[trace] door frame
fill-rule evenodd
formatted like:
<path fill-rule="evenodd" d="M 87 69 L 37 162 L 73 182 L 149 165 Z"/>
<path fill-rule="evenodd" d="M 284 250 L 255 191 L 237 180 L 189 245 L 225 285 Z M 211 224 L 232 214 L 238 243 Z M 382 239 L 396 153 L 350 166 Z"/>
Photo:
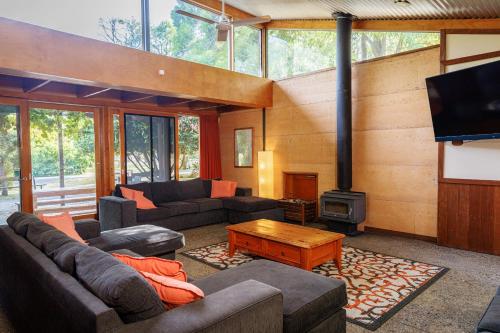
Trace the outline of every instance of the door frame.
<path fill-rule="evenodd" d="M 35 101 L 28 101 L 26 106 L 27 118 L 27 125 L 28 139 L 29 139 L 30 127 L 29 118 L 31 109 L 36 108 L 57 110 L 75 112 L 84 112 L 93 114 L 94 128 L 94 143 L 95 173 L 96 195 L 96 214 L 88 214 L 72 216 L 75 220 L 87 218 L 95 218 L 98 213 L 98 201 L 101 196 L 103 196 L 104 182 L 102 175 L 102 164 L 104 156 L 101 147 L 102 146 L 100 141 L 101 135 L 101 119 L 100 114 L 104 113 L 101 107 L 83 105 L 51 103 Z M 30 212 L 33 212 L 33 205 L 31 179 L 32 172 L 31 157 L 31 146 L 28 151 L 29 157 L 30 175 L 29 179 L 30 191 L 29 199 L 31 207 Z M 30 147 L 30 141 L 28 141 L 29 145 Z"/>

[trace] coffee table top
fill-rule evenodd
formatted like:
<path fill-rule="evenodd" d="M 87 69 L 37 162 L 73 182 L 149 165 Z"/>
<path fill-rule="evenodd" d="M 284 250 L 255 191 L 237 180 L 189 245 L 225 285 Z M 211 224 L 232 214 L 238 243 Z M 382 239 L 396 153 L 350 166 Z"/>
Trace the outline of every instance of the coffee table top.
<path fill-rule="evenodd" d="M 303 248 L 312 248 L 341 239 L 345 238 L 345 235 L 309 227 L 264 219 L 257 220 L 228 226 L 225 228 L 232 231 L 246 234 L 283 243 L 292 245 Z"/>

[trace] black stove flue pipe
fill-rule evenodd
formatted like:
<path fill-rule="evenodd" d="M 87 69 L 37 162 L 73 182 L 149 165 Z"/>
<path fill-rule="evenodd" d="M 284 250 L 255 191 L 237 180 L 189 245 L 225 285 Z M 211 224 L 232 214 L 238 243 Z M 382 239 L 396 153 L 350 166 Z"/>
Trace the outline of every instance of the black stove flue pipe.
<path fill-rule="evenodd" d="M 350 191 L 352 184 L 352 102 L 351 79 L 351 49 L 352 17 L 350 14 L 340 13 L 335 13 L 336 23 L 336 80 L 337 134 L 337 185 L 339 190 L 344 191 Z"/>

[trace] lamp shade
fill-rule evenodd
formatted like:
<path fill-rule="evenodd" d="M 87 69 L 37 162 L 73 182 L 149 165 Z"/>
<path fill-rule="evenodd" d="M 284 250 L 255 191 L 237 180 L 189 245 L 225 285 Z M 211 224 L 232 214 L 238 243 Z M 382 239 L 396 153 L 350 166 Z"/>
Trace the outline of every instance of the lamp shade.
<path fill-rule="evenodd" d="M 258 151 L 258 166 L 259 188 L 259 196 L 266 198 L 274 198 L 274 174 L 273 155 L 273 151 Z"/>

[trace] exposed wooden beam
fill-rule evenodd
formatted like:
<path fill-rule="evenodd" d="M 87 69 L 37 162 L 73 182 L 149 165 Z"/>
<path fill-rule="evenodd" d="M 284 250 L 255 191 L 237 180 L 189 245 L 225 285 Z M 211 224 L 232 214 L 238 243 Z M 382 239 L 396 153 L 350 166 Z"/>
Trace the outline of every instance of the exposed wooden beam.
<path fill-rule="evenodd" d="M 78 86 L 77 89 L 77 97 L 80 98 L 87 98 L 94 97 L 98 95 L 106 92 L 112 89 L 110 88 L 106 88 L 87 86 Z"/>
<path fill-rule="evenodd" d="M 30 78 L 48 80 L 79 85 L 99 86 L 110 87 L 114 90 L 134 91 L 157 96 L 161 95 L 226 104 L 259 107 L 272 107 L 272 81 L 235 72 L 169 57 L 73 35 L 3 18 L 0 18 L 0 43 L 2 50 L 0 57 L 0 74 L 19 76 Z M 234 87 L 245 87 L 238 90 Z"/>
<path fill-rule="evenodd" d="M 158 96 L 157 98 L 157 102 L 158 106 L 176 106 L 181 104 L 185 104 L 191 101 L 190 99 L 186 99 L 173 97 L 162 96 Z"/>
<path fill-rule="evenodd" d="M 151 100 L 155 98 L 156 96 L 150 94 L 146 94 L 133 92 L 122 91 L 121 96 L 121 100 L 122 102 L 131 103 L 142 101 L 143 102 L 146 100 Z"/>
<path fill-rule="evenodd" d="M 443 29 L 500 29 L 500 19 L 437 19 L 433 20 L 359 20 L 353 21 L 353 30 L 380 31 L 439 31 Z M 264 25 L 269 29 L 292 29 L 315 30 L 336 30 L 336 21 L 333 19 L 300 19 L 298 20 L 274 20 Z"/>
<path fill-rule="evenodd" d="M 236 106 L 230 105 L 223 105 L 225 106 L 221 106 L 217 107 L 217 111 L 221 113 L 231 112 L 235 111 L 246 110 L 250 109 L 247 107 Z"/>
<path fill-rule="evenodd" d="M 32 79 L 31 79 L 25 78 L 27 79 L 23 79 L 23 91 L 26 93 L 30 93 L 40 89 L 41 88 L 45 86 L 51 82 L 50 80 Z"/>
<path fill-rule="evenodd" d="M 182 0 L 182 1 L 217 13 L 221 13 L 222 4 L 220 0 Z M 225 4 L 225 13 L 229 16 L 240 19 L 245 18 L 251 18 L 256 16 L 241 10 L 228 4 Z"/>

